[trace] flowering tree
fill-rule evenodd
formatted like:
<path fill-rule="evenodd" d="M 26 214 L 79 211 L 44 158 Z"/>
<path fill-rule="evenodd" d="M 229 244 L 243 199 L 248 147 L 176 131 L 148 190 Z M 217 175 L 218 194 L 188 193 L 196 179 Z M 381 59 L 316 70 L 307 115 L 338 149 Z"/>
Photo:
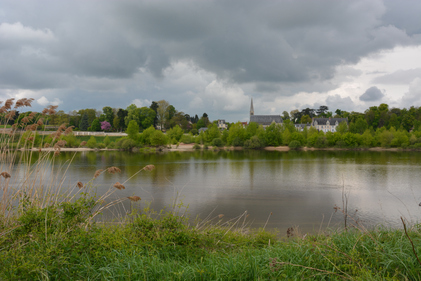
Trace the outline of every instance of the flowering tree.
<path fill-rule="evenodd" d="M 109 122 L 105 121 L 104 121 L 102 122 L 101 123 L 101 128 L 102 130 L 107 131 L 111 129 L 111 126 Z"/>

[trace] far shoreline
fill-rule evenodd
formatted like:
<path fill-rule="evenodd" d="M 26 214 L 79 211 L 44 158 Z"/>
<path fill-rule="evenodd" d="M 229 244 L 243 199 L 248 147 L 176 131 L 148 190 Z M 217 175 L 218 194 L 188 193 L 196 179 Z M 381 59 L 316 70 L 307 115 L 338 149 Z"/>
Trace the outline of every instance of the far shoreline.
<path fill-rule="evenodd" d="M 287 152 L 291 150 L 300 151 L 375 151 L 380 152 L 384 151 L 395 152 L 420 151 L 420 149 L 396 148 L 373 147 L 369 148 L 339 148 L 335 147 L 325 148 L 303 147 L 296 149 L 291 149 L 287 146 L 270 146 L 260 149 L 267 151 L 276 151 Z M 182 143 L 178 145 L 171 145 L 167 147 L 160 149 L 160 152 L 190 152 L 195 151 L 200 149 L 194 149 L 194 144 L 184 144 Z M 119 149 L 115 149 L 101 148 L 103 149 L 93 148 L 80 147 L 78 148 L 60 148 L 60 151 L 65 152 L 73 152 L 96 151 L 120 151 Z M 217 148 L 219 147 L 208 146 L 207 150 L 228 150 L 226 151 L 237 150 L 235 151 L 246 150 L 242 147 L 234 147 L 230 146 Z M 33 148 L 30 150 L 41 152 L 51 151 L 55 151 L 55 149 L 51 147 L 47 148 Z M 202 145 L 200 150 L 204 150 L 204 145 Z"/>

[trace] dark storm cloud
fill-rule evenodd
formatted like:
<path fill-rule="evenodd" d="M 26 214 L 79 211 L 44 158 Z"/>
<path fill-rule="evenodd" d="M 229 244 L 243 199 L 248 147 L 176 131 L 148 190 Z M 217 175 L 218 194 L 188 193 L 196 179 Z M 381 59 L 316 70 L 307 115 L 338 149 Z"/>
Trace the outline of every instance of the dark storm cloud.
<path fill-rule="evenodd" d="M 384 96 L 384 95 L 381 90 L 374 86 L 366 90 L 364 94 L 363 94 L 358 98 L 362 101 L 366 101 L 364 102 L 371 101 L 380 101 Z"/>
<path fill-rule="evenodd" d="M 79 89 L 90 92 L 96 87 L 87 85 L 90 80 L 107 79 L 111 89 L 125 87 L 128 80 L 140 74 L 151 74 L 160 81 L 165 79 L 165 70 L 172 67 L 177 62 L 190 62 L 193 66 L 211 73 L 227 83 L 251 85 L 251 89 L 265 92 L 269 95 L 291 95 L 301 91 L 314 91 L 333 88 L 333 84 L 328 82 L 336 74 L 337 66 L 356 63 L 363 57 L 385 49 L 420 43 L 419 15 L 421 11 L 418 1 L 326 1 L 274 1 L 270 0 L 198 1 L 30 1 L 14 1 L 0 0 L 0 24 L 4 24 L 0 31 L 0 89 Z M 192 89 L 179 89 L 172 94 L 185 92 Z M 170 91 L 159 99 L 172 95 Z"/>

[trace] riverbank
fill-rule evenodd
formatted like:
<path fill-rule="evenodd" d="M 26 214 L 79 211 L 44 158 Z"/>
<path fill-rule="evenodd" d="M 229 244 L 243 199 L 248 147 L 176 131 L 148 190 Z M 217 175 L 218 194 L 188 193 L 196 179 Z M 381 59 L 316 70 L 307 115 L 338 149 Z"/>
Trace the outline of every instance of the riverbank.
<path fill-rule="evenodd" d="M 130 216 L 121 224 L 86 224 L 84 219 L 78 212 L 75 220 L 64 216 L 59 207 L 46 209 L 30 209 L 20 217 L 17 224 L 9 229 L 0 228 L 0 280 L 190 280 L 273 280 L 288 279 L 335 280 L 421 280 L 421 272 L 416 252 L 411 246 L 421 244 L 421 236 L 418 226 L 407 231 L 379 229 L 369 232 L 362 229 L 354 229 L 347 232 L 325 231 L 316 235 L 302 235 L 291 228 L 285 237 L 279 240 L 275 234 L 260 230 L 251 231 L 234 222 L 224 225 L 218 222 L 222 217 L 217 216 L 211 221 L 200 222 L 189 226 L 185 217 L 169 212 L 161 212 L 159 217 L 151 218 L 151 213 L 147 212 Z M 70 203 L 66 208 L 76 207 L 81 206 Z"/>
<path fill-rule="evenodd" d="M 359 151 L 389 151 L 393 152 L 404 151 L 421 151 L 420 149 L 414 149 L 392 148 L 377 147 L 365 148 L 320 148 L 306 147 L 302 147 L 297 150 L 304 151 L 348 151 L 352 150 Z M 194 144 L 184 144 L 182 143 L 178 145 L 171 145 L 165 148 L 162 148 L 161 151 L 177 151 L 181 152 L 186 151 L 195 151 Z M 72 152 L 95 151 L 118 151 L 118 149 L 114 149 L 102 148 L 101 149 L 95 148 L 80 147 L 78 148 L 61 148 L 60 150 L 64 152 Z M 283 151 L 283 152 L 292 150 L 287 146 L 276 146 L 278 147 L 269 146 L 261 149 L 268 151 Z M 215 148 L 217 147 L 208 146 L 209 150 L 215 149 L 224 150 L 244 150 L 244 147 L 223 147 Z M 54 148 L 33 148 L 32 151 L 54 151 Z M 200 149 L 204 149 L 203 144 Z"/>

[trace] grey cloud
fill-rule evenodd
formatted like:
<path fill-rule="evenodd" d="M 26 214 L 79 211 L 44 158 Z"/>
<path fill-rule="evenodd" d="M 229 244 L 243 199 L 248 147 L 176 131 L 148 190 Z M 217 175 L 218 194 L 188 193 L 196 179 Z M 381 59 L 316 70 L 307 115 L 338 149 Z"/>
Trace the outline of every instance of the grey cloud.
<path fill-rule="evenodd" d="M 408 84 L 418 77 L 421 77 L 421 68 L 415 68 L 417 69 L 401 70 L 395 72 L 378 77 L 377 77 L 372 81 L 373 83 L 390 84 Z"/>
<path fill-rule="evenodd" d="M 351 111 L 355 110 L 355 105 L 351 98 L 349 97 L 344 97 L 344 98 L 339 95 L 335 94 L 337 95 L 332 95 L 327 97 L 324 105 L 326 105 L 329 107 L 329 111 L 335 112 L 337 108 L 338 109 L 339 109 L 347 111 Z"/>
<path fill-rule="evenodd" d="M 368 102 L 369 101 L 377 101 L 381 100 L 384 96 L 384 95 L 381 90 L 374 86 L 366 90 L 365 93 L 360 96 L 359 99 L 362 101 Z"/>

